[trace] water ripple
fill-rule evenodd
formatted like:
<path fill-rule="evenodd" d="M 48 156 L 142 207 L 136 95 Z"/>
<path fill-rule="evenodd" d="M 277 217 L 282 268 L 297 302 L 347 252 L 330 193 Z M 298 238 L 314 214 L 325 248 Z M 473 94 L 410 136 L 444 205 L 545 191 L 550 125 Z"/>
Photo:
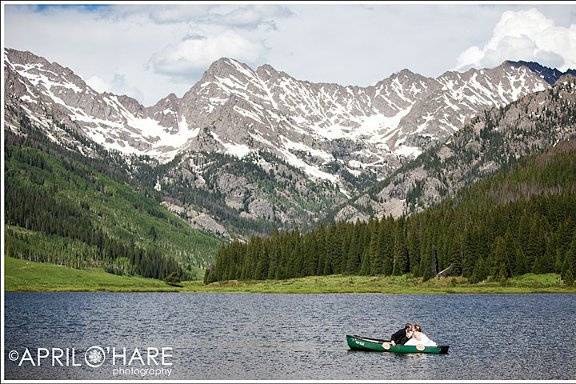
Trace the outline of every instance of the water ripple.
<path fill-rule="evenodd" d="M 574 357 L 576 318 L 576 295 L 389 295 L 371 294 L 349 295 L 297 295 L 134 293 L 6 293 L 6 350 L 45 347 L 74 347 L 79 350 L 94 345 L 127 347 L 170 346 L 174 348 L 174 364 L 171 379 L 460 379 L 575 379 L 576 365 Z M 417 321 L 425 327 L 425 332 L 438 343 L 451 345 L 449 356 L 350 352 L 345 341 L 345 334 L 360 334 L 387 337 L 406 321 Z M 24 369 L 6 360 L 6 378 L 15 379 L 111 379 L 110 371 L 67 367 Z M 560 327 L 567 331 L 555 331 Z"/>

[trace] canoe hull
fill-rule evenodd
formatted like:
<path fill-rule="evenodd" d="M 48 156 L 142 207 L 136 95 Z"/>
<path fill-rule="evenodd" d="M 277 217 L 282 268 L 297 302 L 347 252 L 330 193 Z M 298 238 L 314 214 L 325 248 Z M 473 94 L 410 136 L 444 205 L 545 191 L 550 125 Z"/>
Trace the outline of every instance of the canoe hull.
<path fill-rule="evenodd" d="M 389 340 L 377 339 L 364 337 L 353 335 L 347 335 L 346 337 L 349 348 L 353 350 L 384 352 L 390 352 L 402 354 L 413 353 L 444 354 L 448 353 L 448 346 L 433 346 L 419 347 L 421 346 L 392 345 Z"/>

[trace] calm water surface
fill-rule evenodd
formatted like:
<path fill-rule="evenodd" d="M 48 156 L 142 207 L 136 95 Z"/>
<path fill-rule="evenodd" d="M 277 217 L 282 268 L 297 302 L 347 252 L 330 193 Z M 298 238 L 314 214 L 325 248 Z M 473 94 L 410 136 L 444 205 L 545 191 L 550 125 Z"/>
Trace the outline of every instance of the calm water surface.
<path fill-rule="evenodd" d="M 392 295 L 370 294 L 316 295 L 131 293 L 6 293 L 6 353 L 4 358 L 7 378 L 16 379 L 217 379 L 572 379 L 576 378 L 576 295 Z M 79 357 L 90 346 L 127 348 L 129 355 L 136 348 L 173 347 L 170 376 L 165 372 L 155 376 L 131 372 L 116 377 L 107 357 L 101 367 L 52 367 L 49 362 L 33 368 L 27 360 L 20 367 L 8 358 L 8 352 L 15 349 L 21 357 L 26 348 L 33 351 L 39 348 L 75 348 Z M 440 344 L 450 345 L 449 355 L 402 355 L 348 351 L 345 334 L 387 337 L 409 320 L 421 323 L 427 335 Z"/>

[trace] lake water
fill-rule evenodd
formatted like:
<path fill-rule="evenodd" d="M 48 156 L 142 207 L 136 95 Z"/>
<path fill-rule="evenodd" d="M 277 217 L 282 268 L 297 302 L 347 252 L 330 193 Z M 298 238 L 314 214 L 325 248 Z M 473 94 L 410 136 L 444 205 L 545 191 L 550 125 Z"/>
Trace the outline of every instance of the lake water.
<path fill-rule="evenodd" d="M 293 295 L 157 293 L 6 293 L 5 310 L 5 372 L 8 379 L 266 379 L 518 379 L 576 379 L 576 295 L 393 295 L 371 294 Z M 450 345 L 449 355 L 402 355 L 350 351 L 345 340 L 346 333 L 387 338 L 407 321 L 419 322 L 428 336 L 439 344 Z M 51 348 L 74 348 L 78 366 L 52 361 L 53 355 L 59 353 Z M 165 365 L 144 359 L 148 347 L 165 349 Z M 92 346 L 102 347 L 103 356 L 95 361 L 101 366 L 93 367 L 86 365 L 87 349 Z M 37 357 L 39 348 L 47 348 L 50 355 L 34 365 L 27 359 L 21 360 L 28 350 L 31 356 Z M 134 359 L 129 366 L 122 359 L 122 353 L 129 359 L 140 352 L 143 360 Z"/>

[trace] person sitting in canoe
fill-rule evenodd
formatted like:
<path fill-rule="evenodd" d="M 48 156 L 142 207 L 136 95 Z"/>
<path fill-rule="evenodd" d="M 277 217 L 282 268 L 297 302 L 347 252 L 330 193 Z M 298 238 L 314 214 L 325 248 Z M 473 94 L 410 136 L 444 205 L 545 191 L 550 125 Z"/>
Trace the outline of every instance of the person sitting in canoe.
<path fill-rule="evenodd" d="M 394 333 L 391 337 L 391 341 L 393 345 L 398 344 L 402 345 L 406 343 L 412 336 L 413 332 L 413 328 L 412 324 L 408 323 L 406 324 L 405 324 L 404 328 Z"/>
<path fill-rule="evenodd" d="M 426 336 L 422 331 L 422 329 L 420 325 L 415 323 L 413 326 L 413 330 L 412 337 L 404 343 L 404 345 L 425 346 L 437 346 L 437 344 Z"/>

